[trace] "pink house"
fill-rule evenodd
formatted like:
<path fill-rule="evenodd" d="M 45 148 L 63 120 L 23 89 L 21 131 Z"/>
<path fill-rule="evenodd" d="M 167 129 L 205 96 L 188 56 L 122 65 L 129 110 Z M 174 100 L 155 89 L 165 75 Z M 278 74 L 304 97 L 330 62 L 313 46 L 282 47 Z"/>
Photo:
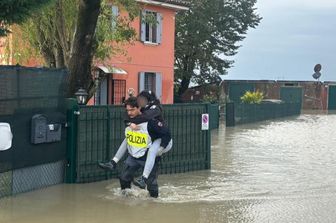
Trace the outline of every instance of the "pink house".
<path fill-rule="evenodd" d="M 124 47 L 125 55 L 114 56 L 113 58 L 102 65 L 97 65 L 96 69 L 100 72 L 107 74 L 107 80 L 100 83 L 100 85 L 95 97 L 91 100 L 91 104 L 121 104 L 122 100 L 126 97 L 128 90 L 133 90 L 136 94 L 143 90 L 150 90 L 156 93 L 164 104 L 168 104 L 173 103 L 174 89 L 174 55 L 175 33 L 175 20 L 176 12 L 180 10 L 188 10 L 186 2 L 179 0 L 135 0 L 140 4 L 141 12 L 141 16 L 133 21 L 132 26 L 137 31 L 137 41 Z M 149 14 L 153 15 L 157 22 L 156 24 L 146 23 L 143 18 Z M 125 12 L 120 11 L 118 7 L 113 5 L 112 0 L 112 11 L 116 17 L 125 14 Z"/>

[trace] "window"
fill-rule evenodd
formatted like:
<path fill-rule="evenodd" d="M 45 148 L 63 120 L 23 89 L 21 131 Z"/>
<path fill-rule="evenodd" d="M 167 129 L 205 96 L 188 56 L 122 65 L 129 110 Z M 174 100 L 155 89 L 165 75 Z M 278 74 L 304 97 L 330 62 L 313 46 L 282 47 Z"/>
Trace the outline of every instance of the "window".
<path fill-rule="evenodd" d="M 112 9 L 111 7 L 112 12 L 112 16 L 111 20 L 112 30 L 115 30 L 117 27 L 117 22 L 119 14 L 119 10 L 118 6 L 112 5 Z"/>
<path fill-rule="evenodd" d="M 141 41 L 147 43 L 153 43 L 157 44 L 161 43 L 162 33 L 162 15 L 159 13 L 151 11 L 144 10 L 143 12 L 142 10 L 141 29 Z"/>
<path fill-rule="evenodd" d="M 110 81 L 109 77 L 99 82 L 99 85 L 97 89 L 95 94 L 94 101 L 95 105 L 101 105 L 114 104 L 114 105 L 118 104 L 122 104 L 126 96 L 126 80 L 120 80 L 114 79 Z"/>
<path fill-rule="evenodd" d="M 114 79 L 116 80 L 112 80 L 112 104 L 117 105 L 118 105 L 122 104 L 126 97 L 126 80 L 118 80 Z"/>
<path fill-rule="evenodd" d="M 161 100 L 162 92 L 162 77 L 161 73 L 151 72 L 140 72 L 139 75 L 139 92 L 146 90 L 155 92 L 157 98 Z"/>
<path fill-rule="evenodd" d="M 151 22 L 147 22 L 145 23 L 146 27 L 145 34 L 146 32 L 145 41 L 148 42 L 157 43 L 157 21 L 157 13 L 155 12 L 147 12 L 147 15 L 149 20 L 152 19 Z"/>
<path fill-rule="evenodd" d="M 144 90 L 151 91 L 155 92 L 156 88 L 155 83 L 156 85 L 155 81 L 155 78 L 156 74 L 154 73 L 145 73 L 144 80 Z"/>

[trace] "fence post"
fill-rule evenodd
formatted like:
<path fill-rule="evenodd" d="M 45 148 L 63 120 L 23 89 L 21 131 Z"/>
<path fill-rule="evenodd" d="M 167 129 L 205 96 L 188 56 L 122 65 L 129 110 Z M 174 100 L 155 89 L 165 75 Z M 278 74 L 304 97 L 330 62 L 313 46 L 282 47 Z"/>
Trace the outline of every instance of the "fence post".
<path fill-rule="evenodd" d="M 77 126 L 79 110 L 79 107 L 77 103 L 76 99 L 70 98 L 71 99 L 67 99 L 66 103 L 67 107 L 67 125 L 68 129 L 67 134 L 67 148 L 66 153 L 67 161 L 65 173 L 65 182 L 68 183 L 75 183 L 76 181 L 76 163 L 77 141 Z"/>
<path fill-rule="evenodd" d="M 232 102 L 228 103 L 226 103 L 226 126 L 229 127 L 235 126 L 235 104 Z"/>
<path fill-rule="evenodd" d="M 206 131 L 206 145 L 207 149 L 206 160 L 206 169 L 210 169 L 211 167 L 211 129 L 209 128 L 210 129 Z M 209 113 L 211 109 L 211 104 L 209 103 L 207 104 L 206 105 L 206 113 L 210 114 Z M 210 119 L 211 121 L 211 116 Z"/>
<path fill-rule="evenodd" d="M 210 128 L 211 130 L 216 129 L 220 128 L 219 127 L 219 104 L 217 103 L 215 104 L 210 104 L 210 107 L 211 109 L 209 113 L 210 121 Z"/>
<path fill-rule="evenodd" d="M 107 140 L 106 143 L 106 155 L 107 160 L 111 159 L 110 148 L 111 144 L 110 146 L 110 142 L 111 126 L 112 122 L 111 124 L 110 109 L 110 108 L 107 104 L 106 108 L 107 112 L 107 125 L 106 140 Z"/>
<path fill-rule="evenodd" d="M 109 160 L 112 158 L 111 155 L 110 150 L 111 144 L 110 140 L 111 130 L 111 125 L 112 123 L 110 113 L 110 109 L 111 109 L 109 105 L 106 105 L 107 117 L 107 124 L 106 141 L 106 158 L 104 159 Z M 106 179 L 109 179 L 111 175 L 111 173 L 110 171 L 106 171 Z"/>

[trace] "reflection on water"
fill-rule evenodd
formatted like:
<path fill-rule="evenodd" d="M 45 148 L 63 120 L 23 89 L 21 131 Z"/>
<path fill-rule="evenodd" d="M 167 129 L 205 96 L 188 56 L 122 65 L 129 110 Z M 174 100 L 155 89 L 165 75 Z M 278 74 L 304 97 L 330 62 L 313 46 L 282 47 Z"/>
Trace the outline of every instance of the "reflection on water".
<path fill-rule="evenodd" d="M 168 176 L 160 176 L 160 199 L 150 199 L 145 191 L 138 189 L 133 189 L 124 194 L 118 189 L 118 181 L 114 180 L 91 184 L 81 185 L 61 185 L 35 192 L 23 194 L 16 197 L 0 200 L 0 222 L 79 222 L 103 222 L 107 221 L 120 222 L 223 222 L 335 222 L 336 216 L 335 210 L 336 202 L 336 133 L 336 114 L 324 115 L 307 114 L 295 118 L 271 121 L 225 129 L 224 125 L 212 132 L 212 170 Z"/>

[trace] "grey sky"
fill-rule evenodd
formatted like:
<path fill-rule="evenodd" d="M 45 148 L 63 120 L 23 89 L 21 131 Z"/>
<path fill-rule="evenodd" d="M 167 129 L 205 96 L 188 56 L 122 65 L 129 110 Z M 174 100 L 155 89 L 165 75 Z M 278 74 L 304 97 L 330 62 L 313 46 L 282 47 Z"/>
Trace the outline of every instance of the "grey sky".
<path fill-rule="evenodd" d="M 336 7 L 336 0 L 259 0 L 257 4 L 258 12 L 263 18 L 259 26 L 254 30 L 250 30 L 245 40 L 241 43 L 242 47 L 234 58 L 235 62 L 234 67 L 229 70 L 229 75 L 225 76 L 224 79 L 275 79 L 298 80 L 312 80 L 313 68 L 315 64 L 321 63 L 323 67 L 321 80 L 330 81 L 336 81 Z"/>

